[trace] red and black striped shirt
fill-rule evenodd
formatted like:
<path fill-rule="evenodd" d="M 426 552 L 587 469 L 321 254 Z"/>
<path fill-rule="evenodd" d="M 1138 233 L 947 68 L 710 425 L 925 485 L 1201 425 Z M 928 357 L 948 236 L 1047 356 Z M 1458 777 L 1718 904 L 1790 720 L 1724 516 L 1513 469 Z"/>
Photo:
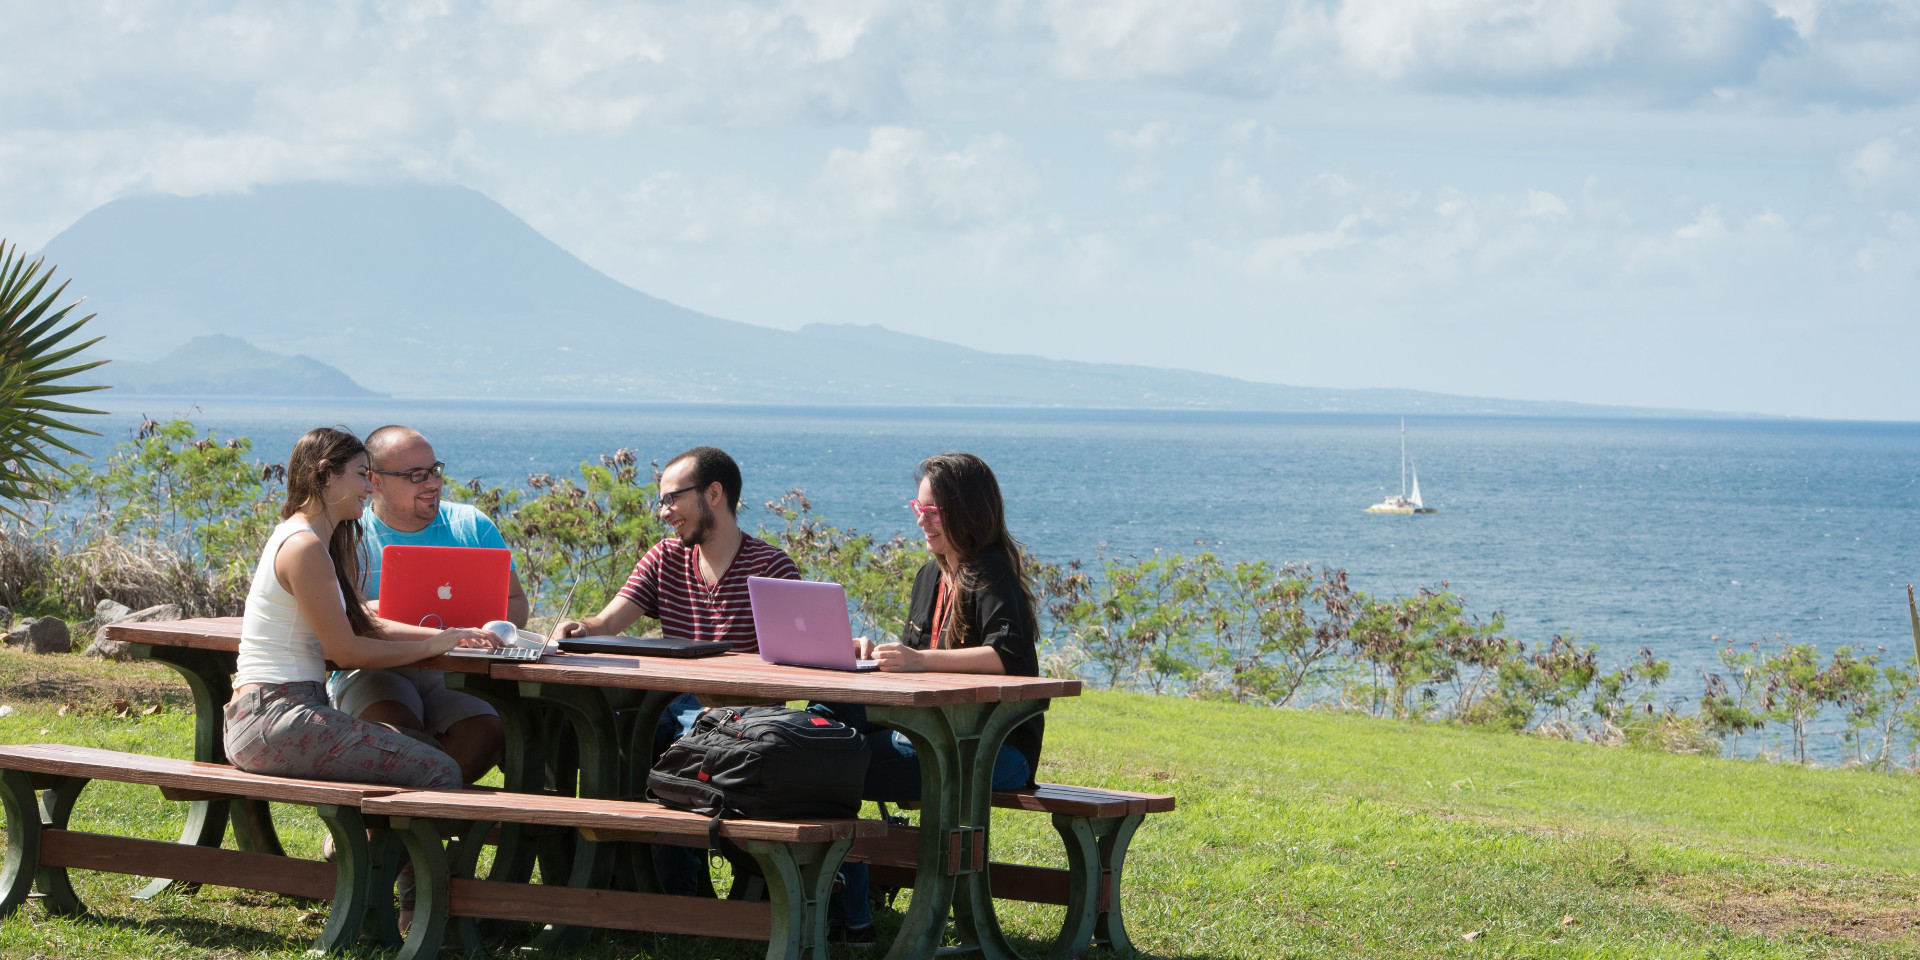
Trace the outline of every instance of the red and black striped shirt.
<path fill-rule="evenodd" d="M 645 615 L 660 620 L 665 638 L 730 641 L 736 651 L 752 653 L 758 650 L 746 579 L 756 577 L 798 580 L 802 577 L 792 559 L 778 548 L 752 536 L 744 536 L 738 552 L 718 583 L 709 585 L 701 578 L 698 547 L 687 546 L 674 536 L 656 543 L 640 560 L 618 595 L 637 605 Z"/>

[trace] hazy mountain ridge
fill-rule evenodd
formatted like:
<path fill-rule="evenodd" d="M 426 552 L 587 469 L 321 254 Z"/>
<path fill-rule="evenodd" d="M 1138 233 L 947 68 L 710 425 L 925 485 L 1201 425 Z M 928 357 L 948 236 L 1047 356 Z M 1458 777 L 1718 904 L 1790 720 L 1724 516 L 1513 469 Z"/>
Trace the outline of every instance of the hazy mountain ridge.
<path fill-rule="evenodd" d="M 207 335 L 191 340 L 152 363 L 118 359 L 91 375 L 123 392 L 165 395 L 328 397 L 374 397 L 387 395 L 366 389 L 338 369 L 307 356 L 288 356 L 263 350 L 237 338 L 221 335 Z"/>
<path fill-rule="evenodd" d="M 262 188 L 244 195 L 138 197 L 114 201 L 86 214 L 42 251 L 98 315 L 87 332 L 104 336 L 103 355 L 137 360 L 159 356 L 190 339 L 218 335 L 332 366 L 354 383 L 398 396 L 524 396 L 529 398 L 772 403 L 1126 407 L 1279 411 L 1670 416 L 1674 411 L 1474 398 L 1407 390 L 1333 390 L 1260 383 L 1187 371 L 994 354 L 871 326 L 815 324 L 790 332 L 711 317 L 624 286 L 558 247 L 500 205 L 473 191 L 446 186 L 297 184 Z M 288 382 L 317 384 L 317 371 Z M 177 382 L 150 373 L 141 383 Z M 253 381 L 266 393 L 278 380 Z"/>

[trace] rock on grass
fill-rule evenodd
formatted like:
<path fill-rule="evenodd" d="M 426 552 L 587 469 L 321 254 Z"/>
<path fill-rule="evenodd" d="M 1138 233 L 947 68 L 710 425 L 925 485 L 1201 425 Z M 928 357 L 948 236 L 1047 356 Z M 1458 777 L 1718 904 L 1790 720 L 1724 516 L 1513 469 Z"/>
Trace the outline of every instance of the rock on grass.
<path fill-rule="evenodd" d="M 6 633 L 7 644 L 19 646 L 28 652 L 40 654 L 67 653 L 72 649 L 71 635 L 65 621 L 56 617 L 23 619 Z"/>
<path fill-rule="evenodd" d="M 129 661 L 131 657 L 128 642 L 107 639 L 104 629 L 108 624 L 177 620 L 181 618 L 181 608 L 175 604 L 160 604 L 137 611 L 130 611 L 123 605 L 110 600 L 103 600 L 97 605 L 93 622 L 96 630 L 95 638 L 85 652 L 86 656 L 97 657 L 123 662 Z"/>

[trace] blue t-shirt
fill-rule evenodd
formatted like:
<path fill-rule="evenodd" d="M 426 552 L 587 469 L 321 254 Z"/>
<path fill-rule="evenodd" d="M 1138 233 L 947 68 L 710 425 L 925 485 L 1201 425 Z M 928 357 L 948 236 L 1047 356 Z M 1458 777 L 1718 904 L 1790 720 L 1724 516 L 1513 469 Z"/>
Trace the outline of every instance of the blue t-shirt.
<path fill-rule="evenodd" d="M 437 517 L 421 530 L 409 533 L 395 530 L 379 520 L 370 507 L 360 518 L 363 540 L 368 553 L 365 598 L 370 600 L 379 598 L 381 571 L 381 550 L 388 545 L 471 547 L 507 549 L 504 539 L 491 519 L 475 507 L 465 504 L 441 501 Z"/>

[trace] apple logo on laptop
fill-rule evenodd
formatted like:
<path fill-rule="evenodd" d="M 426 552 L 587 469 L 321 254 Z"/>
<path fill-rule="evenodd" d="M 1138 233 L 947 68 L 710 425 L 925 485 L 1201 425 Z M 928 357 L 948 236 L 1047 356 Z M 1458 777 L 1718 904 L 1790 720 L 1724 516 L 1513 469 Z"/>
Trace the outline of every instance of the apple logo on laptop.
<path fill-rule="evenodd" d="M 808 629 L 804 617 L 795 617 L 794 624 L 796 631 L 800 632 L 804 632 Z"/>
<path fill-rule="evenodd" d="M 442 600 L 451 600 L 453 595 L 450 581 L 438 588 L 437 593 L 438 598 Z"/>

